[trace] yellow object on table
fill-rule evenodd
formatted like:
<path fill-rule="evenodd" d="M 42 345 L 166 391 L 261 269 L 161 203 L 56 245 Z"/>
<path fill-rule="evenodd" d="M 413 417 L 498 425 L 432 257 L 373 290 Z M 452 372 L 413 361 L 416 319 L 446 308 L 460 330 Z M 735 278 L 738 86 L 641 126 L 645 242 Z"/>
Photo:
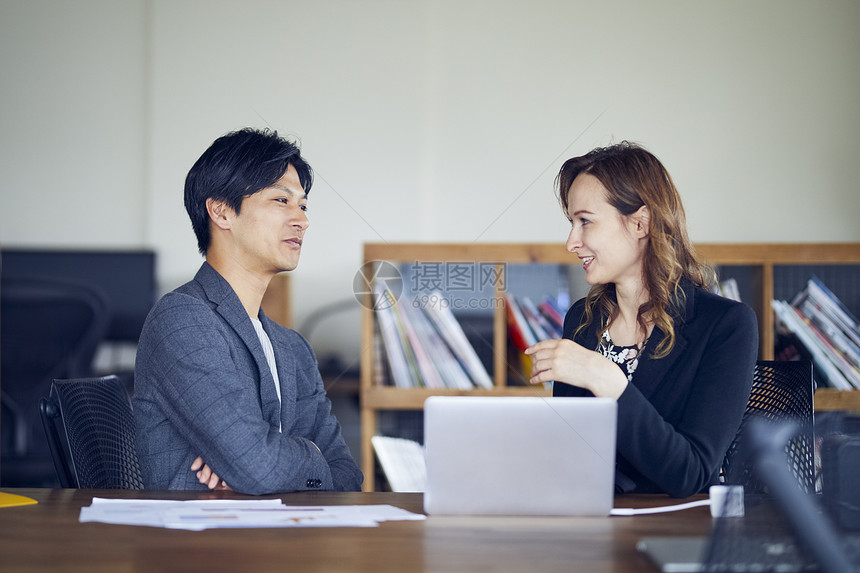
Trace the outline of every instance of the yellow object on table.
<path fill-rule="evenodd" d="M 37 500 L 28 497 L 15 494 L 0 492 L 0 507 L 10 507 L 37 504 Z"/>

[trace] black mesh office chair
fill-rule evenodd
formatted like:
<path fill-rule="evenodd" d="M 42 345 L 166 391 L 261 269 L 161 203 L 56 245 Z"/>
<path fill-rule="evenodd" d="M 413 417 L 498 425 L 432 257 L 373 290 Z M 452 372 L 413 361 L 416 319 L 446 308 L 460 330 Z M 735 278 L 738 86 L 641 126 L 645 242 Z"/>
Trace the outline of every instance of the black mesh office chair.
<path fill-rule="evenodd" d="M 116 376 L 53 381 L 50 397 L 40 400 L 41 416 L 61 486 L 67 488 L 120 489 L 144 489 L 135 448 L 135 428 L 131 403 L 123 382 Z"/>
<path fill-rule="evenodd" d="M 50 480 L 50 458 L 37 431 L 39 398 L 47 394 L 53 379 L 89 376 L 94 353 L 106 330 L 108 321 L 107 304 L 102 292 L 90 286 L 51 279 L 13 278 L 4 275 L 0 284 L 0 378 L 2 382 L 3 429 L 3 485 L 29 486 L 38 485 L 45 470 Z"/>
<path fill-rule="evenodd" d="M 814 386 L 811 362 L 805 361 L 780 362 L 774 361 L 758 361 L 755 366 L 752 390 L 740 428 L 725 457 L 721 470 L 725 483 L 743 485 L 748 492 L 766 492 L 767 488 L 753 471 L 752 462 L 747 456 L 746 447 L 748 425 L 753 418 L 775 422 L 793 421 L 801 431 L 789 439 L 785 447 L 790 471 L 803 492 L 815 492 L 814 459 L 813 409 Z"/>

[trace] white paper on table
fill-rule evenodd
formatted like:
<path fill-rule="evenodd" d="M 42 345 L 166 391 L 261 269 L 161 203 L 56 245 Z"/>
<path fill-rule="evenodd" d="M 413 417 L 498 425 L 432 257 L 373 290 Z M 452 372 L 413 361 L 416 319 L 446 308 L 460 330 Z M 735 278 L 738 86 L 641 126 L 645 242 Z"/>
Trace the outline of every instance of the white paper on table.
<path fill-rule="evenodd" d="M 349 506 L 326 506 L 336 510 L 342 515 L 347 515 L 353 513 L 371 517 L 377 522 L 403 520 L 425 520 L 426 516 L 422 514 L 413 513 L 398 507 L 390 505 L 353 505 Z"/>
<path fill-rule="evenodd" d="M 184 529 L 199 530 L 213 528 L 294 527 L 374 527 L 378 524 L 373 518 L 358 514 L 352 515 L 339 513 L 336 507 L 298 507 L 282 506 L 277 508 L 249 509 L 212 508 L 195 506 L 187 508 L 170 509 L 163 513 L 164 527 L 175 529 Z"/>
<path fill-rule="evenodd" d="M 282 501 L 278 499 L 232 500 L 166 500 L 150 499 L 146 500 L 112 499 L 94 497 L 90 506 L 82 508 L 79 518 L 79 522 L 93 522 L 160 527 L 164 527 L 163 517 L 164 513 L 172 509 L 177 509 L 197 507 L 222 508 L 235 510 L 245 508 L 250 509 L 273 508 L 283 506 Z"/>
<path fill-rule="evenodd" d="M 213 528 L 284 527 L 376 527 L 379 522 L 391 520 L 422 520 L 426 517 L 389 505 L 313 506 L 287 506 L 279 499 L 249 500 L 194 500 L 184 501 L 162 500 L 135 500 L 94 498 L 91 506 L 82 508 L 79 520 L 83 522 L 98 522 L 115 524 L 138 525 L 198 531 Z"/>

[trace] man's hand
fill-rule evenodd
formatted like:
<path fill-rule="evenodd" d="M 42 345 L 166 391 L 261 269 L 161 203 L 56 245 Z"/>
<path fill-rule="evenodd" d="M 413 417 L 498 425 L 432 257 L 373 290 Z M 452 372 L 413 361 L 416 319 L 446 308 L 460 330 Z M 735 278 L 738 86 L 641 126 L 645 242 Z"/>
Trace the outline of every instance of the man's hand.
<path fill-rule="evenodd" d="M 198 479 L 200 483 L 205 485 L 211 490 L 223 490 L 232 491 L 232 489 L 211 470 L 211 468 L 203 462 L 202 457 L 198 456 L 191 465 L 191 471 L 195 471 Z"/>

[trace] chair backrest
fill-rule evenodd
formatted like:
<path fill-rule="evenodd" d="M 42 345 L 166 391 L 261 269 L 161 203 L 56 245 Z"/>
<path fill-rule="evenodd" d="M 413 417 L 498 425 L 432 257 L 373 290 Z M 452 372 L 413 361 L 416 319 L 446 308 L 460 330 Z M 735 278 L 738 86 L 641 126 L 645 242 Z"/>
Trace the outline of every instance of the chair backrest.
<path fill-rule="evenodd" d="M 34 376 L 47 377 L 48 385 L 53 378 L 75 378 L 89 375 L 93 353 L 106 332 L 109 314 L 105 296 L 97 287 L 68 281 L 40 278 L 12 278 L 4 276 L 0 285 L 0 297 L 2 301 L 3 377 Z"/>
<path fill-rule="evenodd" d="M 89 376 L 94 353 L 106 330 L 108 322 L 108 313 L 106 300 L 100 291 L 87 285 L 51 279 L 25 278 L 11 278 L 4 275 L 0 284 L 0 353 L 0 378 L 2 382 L 2 401 L 13 419 L 14 432 L 10 440 L 4 440 L 4 446 L 9 447 L 19 456 L 30 452 L 31 428 L 35 428 L 39 398 L 47 393 L 53 379 Z"/>
<path fill-rule="evenodd" d="M 808 361 L 756 361 L 751 393 L 741 425 L 724 459 L 721 472 L 726 483 L 743 485 L 750 492 L 764 492 L 768 489 L 759 479 L 753 469 L 753 463 L 745 453 L 748 425 L 752 419 L 762 419 L 773 422 L 794 422 L 800 431 L 789 439 L 785 446 L 788 467 L 803 492 L 815 492 L 813 402 L 814 384 L 812 374 L 812 363 Z"/>
<path fill-rule="evenodd" d="M 62 487 L 102 489 L 144 489 L 135 446 L 135 427 L 131 403 L 123 382 L 116 376 L 53 381 L 50 397 L 41 399 L 40 407 L 47 438 Z"/>

